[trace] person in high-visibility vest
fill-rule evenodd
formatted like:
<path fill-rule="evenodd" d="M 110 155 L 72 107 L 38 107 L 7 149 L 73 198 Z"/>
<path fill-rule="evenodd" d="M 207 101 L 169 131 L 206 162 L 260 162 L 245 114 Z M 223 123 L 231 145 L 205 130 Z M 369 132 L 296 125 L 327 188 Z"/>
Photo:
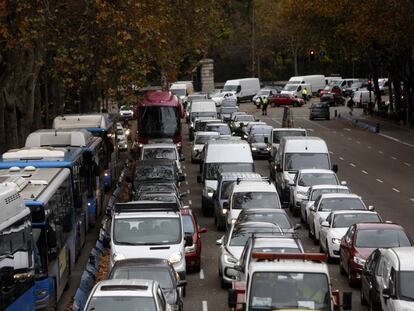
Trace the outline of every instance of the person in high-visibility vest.
<path fill-rule="evenodd" d="M 262 107 L 262 115 L 267 115 L 267 114 L 268 98 L 264 96 L 263 95 L 261 103 Z"/>
<path fill-rule="evenodd" d="M 304 89 L 303 87 L 302 93 L 302 97 L 305 102 L 306 103 L 308 95 L 308 92 L 306 86 Z"/>

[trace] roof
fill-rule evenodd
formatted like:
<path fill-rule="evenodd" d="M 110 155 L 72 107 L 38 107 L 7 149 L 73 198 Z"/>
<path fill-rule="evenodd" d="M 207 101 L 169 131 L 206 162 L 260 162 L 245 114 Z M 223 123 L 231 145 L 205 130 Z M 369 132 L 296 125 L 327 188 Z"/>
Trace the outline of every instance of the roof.
<path fill-rule="evenodd" d="M 326 193 L 321 195 L 321 200 L 325 199 L 334 198 L 354 198 L 361 199 L 361 197 L 356 194 L 350 193 Z"/>
<path fill-rule="evenodd" d="M 285 152 L 301 152 L 305 151 L 310 152 L 322 152 L 324 153 L 328 151 L 327 145 L 326 145 L 325 141 L 318 137 L 308 136 L 287 136 L 282 138 L 281 143 L 282 145 L 284 141 L 284 148 Z"/>
<path fill-rule="evenodd" d="M 145 97 L 138 105 L 139 107 L 150 106 L 179 106 L 180 104 L 177 97 L 170 92 L 166 91 L 157 90 L 155 91 L 148 91 L 145 96 Z"/>
<path fill-rule="evenodd" d="M 345 189 L 349 190 L 350 189 L 346 186 L 340 185 L 313 185 L 315 186 L 311 186 L 310 189 L 314 190 L 325 189 L 342 189 L 347 190 Z"/>
<path fill-rule="evenodd" d="M 336 173 L 331 170 L 327 169 L 302 169 L 297 172 L 300 174 L 304 174 L 319 173 L 334 174 Z"/>
<path fill-rule="evenodd" d="M 12 185 L 4 185 L 0 184 L 0 211 L 1 209 L 0 218 L 0 232 L 12 224 L 24 217 L 30 214 L 30 210 L 26 207 L 23 200 L 19 194 L 16 190 Z"/>
<path fill-rule="evenodd" d="M 401 225 L 393 223 L 387 223 L 383 222 L 385 223 L 361 223 L 355 224 L 357 230 L 367 230 L 374 229 L 372 230 L 379 229 L 383 229 L 400 230 L 404 230 L 404 229 Z"/>
<path fill-rule="evenodd" d="M 273 128 L 273 131 L 289 131 L 296 132 L 294 131 L 306 132 L 307 130 L 303 128 Z"/>
<path fill-rule="evenodd" d="M 144 144 L 142 148 L 144 149 L 155 148 L 171 148 L 176 149 L 176 145 L 172 143 L 155 143 L 153 144 Z"/>
<path fill-rule="evenodd" d="M 302 260 L 273 260 L 271 261 L 265 261 L 251 262 L 249 269 L 249 273 L 262 272 L 278 272 L 313 273 L 321 273 L 326 274 L 329 278 L 328 266 L 323 262 L 317 262 Z"/>
<path fill-rule="evenodd" d="M 108 129 L 111 124 L 110 115 L 103 113 L 99 114 L 70 114 L 58 116 L 54 118 L 53 125 L 53 129 L 66 128 L 97 128 Z"/>
<path fill-rule="evenodd" d="M 211 140 L 207 142 L 206 149 L 206 155 L 205 162 L 208 163 L 253 163 L 253 160 L 249 144 L 245 141 L 239 140 L 226 139 L 224 140 Z"/>
<path fill-rule="evenodd" d="M 263 222 L 255 221 L 257 222 L 251 221 L 253 222 L 245 222 L 236 224 L 234 230 L 239 229 L 258 228 L 266 228 L 279 229 L 279 226 L 276 225 L 272 223 L 267 222 Z"/>
<path fill-rule="evenodd" d="M 399 269 L 402 271 L 413 271 L 414 269 L 414 247 L 395 247 L 397 248 L 392 248 L 385 251 L 385 254 L 387 254 L 393 257 L 395 257 L 394 260 L 398 261 L 399 265 Z"/>
<path fill-rule="evenodd" d="M 135 279 L 131 280 L 119 279 L 113 279 L 111 280 L 107 280 L 101 281 L 95 285 L 94 289 L 92 292 L 93 297 L 118 296 L 122 297 L 123 296 L 152 297 L 153 295 L 152 288 L 153 290 L 154 283 L 159 284 L 152 280 L 141 280 Z"/>
<path fill-rule="evenodd" d="M 198 136 L 217 136 L 221 135 L 217 132 L 205 131 L 197 131 L 199 132 L 195 132 L 195 136 L 197 137 Z"/>
<path fill-rule="evenodd" d="M 339 210 L 335 211 L 332 211 L 331 214 L 333 215 L 350 214 L 368 214 L 379 215 L 378 213 L 374 211 L 364 210 Z"/>
<path fill-rule="evenodd" d="M 47 146 L 64 147 L 68 146 L 77 147 L 85 147 L 92 143 L 94 139 L 91 133 L 84 129 L 44 129 L 36 131 L 30 134 L 26 139 L 25 147 L 40 147 Z M 101 138 L 94 138 L 97 139 Z"/>
<path fill-rule="evenodd" d="M 279 247 L 298 248 L 299 250 L 298 239 L 294 238 L 291 236 L 286 236 L 280 235 L 282 236 L 266 237 L 258 237 L 254 239 L 253 249 L 254 248 L 260 248 L 267 247 L 272 248 Z"/>
<path fill-rule="evenodd" d="M 252 180 L 242 181 L 238 184 L 234 184 L 233 192 L 237 193 L 238 192 L 277 192 L 275 187 L 274 184 L 267 182 L 269 181 L 264 181 L 261 179 L 256 181 Z"/>
<path fill-rule="evenodd" d="M 259 173 L 247 172 L 223 172 L 219 174 L 219 178 L 217 179 L 228 180 L 232 180 L 236 181 L 238 178 L 245 179 L 262 179 L 262 177 Z"/>

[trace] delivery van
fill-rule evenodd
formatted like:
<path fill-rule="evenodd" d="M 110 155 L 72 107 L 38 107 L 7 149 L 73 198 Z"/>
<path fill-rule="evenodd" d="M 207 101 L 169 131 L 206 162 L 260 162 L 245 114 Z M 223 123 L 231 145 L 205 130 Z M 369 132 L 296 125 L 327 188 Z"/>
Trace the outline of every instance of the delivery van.
<path fill-rule="evenodd" d="M 311 89 L 307 89 L 309 93 L 316 94 L 326 86 L 326 82 L 325 77 L 324 75 L 308 75 L 306 76 L 295 76 L 291 77 L 287 83 L 288 84 L 309 84 Z"/>
<path fill-rule="evenodd" d="M 245 78 L 241 79 L 227 80 L 223 88 L 223 91 L 229 91 L 234 92 L 237 97 L 238 102 L 245 100 L 251 101 L 256 94 L 260 89 L 260 82 L 258 78 Z"/>

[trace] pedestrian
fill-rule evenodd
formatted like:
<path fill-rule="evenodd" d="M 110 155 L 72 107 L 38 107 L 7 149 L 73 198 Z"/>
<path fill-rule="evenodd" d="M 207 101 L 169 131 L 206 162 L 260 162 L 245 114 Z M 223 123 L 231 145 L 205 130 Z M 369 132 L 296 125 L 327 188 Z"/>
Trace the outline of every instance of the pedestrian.
<path fill-rule="evenodd" d="M 267 114 L 268 98 L 264 96 L 263 95 L 261 103 L 262 107 L 262 115 L 267 115 Z"/>
<path fill-rule="evenodd" d="M 305 102 L 305 104 L 306 104 L 308 96 L 308 91 L 306 87 L 304 87 L 302 91 L 302 97 Z"/>
<path fill-rule="evenodd" d="M 351 115 L 353 115 L 353 111 L 355 103 L 354 102 L 352 98 L 351 97 L 348 101 L 347 105 L 350 110 L 349 113 Z"/>

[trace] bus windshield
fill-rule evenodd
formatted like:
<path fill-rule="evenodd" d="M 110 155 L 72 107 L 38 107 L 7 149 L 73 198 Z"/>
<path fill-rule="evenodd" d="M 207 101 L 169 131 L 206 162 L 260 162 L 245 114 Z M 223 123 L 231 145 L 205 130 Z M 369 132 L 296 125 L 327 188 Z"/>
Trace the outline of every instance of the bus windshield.
<path fill-rule="evenodd" d="M 179 112 L 177 107 L 158 106 L 150 106 L 146 107 L 141 107 L 140 110 L 138 124 L 138 128 L 139 134 L 145 137 L 160 138 L 170 138 L 180 133 L 180 123 Z"/>

